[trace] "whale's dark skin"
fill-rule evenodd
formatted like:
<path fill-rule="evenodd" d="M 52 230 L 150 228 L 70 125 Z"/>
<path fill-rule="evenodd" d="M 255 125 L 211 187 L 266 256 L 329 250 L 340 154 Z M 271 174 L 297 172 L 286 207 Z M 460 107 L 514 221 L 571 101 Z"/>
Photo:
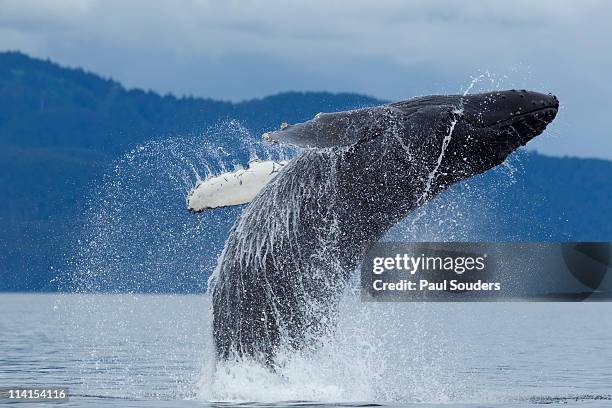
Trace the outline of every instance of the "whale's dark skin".
<path fill-rule="evenodd" d="M 322 337 L 334 330 L 339 299 L 349 279 L 367 251 L 386 231 L 414 209 L 450 186 L 499 165 L 513 151 L 541 133 L 556 116 L 559 104 L 555 96 L 515 90 L 462 96 L 428 96 L 373 108 L 319 115 L 306 123 L 283 127 L 280 131 L 265 134 L 263 139 L 305 147 L 254 199 L 235 223 L 218 264 L 213 292 L 213 332 L 218 359 L 250 358 L 272 367 L 278 365 L 281 352 L 307 352 L 315 348 Z"/>

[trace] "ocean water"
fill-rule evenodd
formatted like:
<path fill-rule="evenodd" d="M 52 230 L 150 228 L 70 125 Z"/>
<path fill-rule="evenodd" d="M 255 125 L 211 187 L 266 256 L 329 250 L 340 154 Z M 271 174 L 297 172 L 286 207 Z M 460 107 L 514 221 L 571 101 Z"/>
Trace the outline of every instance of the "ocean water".
<path fill-rule="evenodd" d="M 612 407 L 612 303 L 480 303 L 476 304 L 362 303 L 357 296 L 350 294 L 344 299 L 338 331 L 312 356 L 285 356 L 285 366 L 275 374 L 247 362 L 215 365 L 210 334 L 209 300 L 206 296 L 134 295 L 56 295 L 2 294 L 0 300 L 0 387 L 62 386 L 69 389 L 70 400 L 57 404 L 67 406 L 259 406 L 430 406 L 484 406 L 507 407 L 552 405 L 602 407 Z"/>

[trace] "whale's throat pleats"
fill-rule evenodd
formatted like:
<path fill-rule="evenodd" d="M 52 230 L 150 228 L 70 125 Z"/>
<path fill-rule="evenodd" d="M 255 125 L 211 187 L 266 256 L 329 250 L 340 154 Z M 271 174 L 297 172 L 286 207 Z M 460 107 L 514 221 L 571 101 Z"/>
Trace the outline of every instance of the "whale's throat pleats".
<path fill-rule="evenodd" d="M 264 359 L 270 363 L 279 348 L 303 350 L 315 345 L 332 327 L 338 300 L 355 265 L 346 262 L 346 248 L 342 247 L 338 199 L 337 172 L 338 152 L 305 151 L 283 168 L 283 176 L 272 179 L 245 210 L 232 229 L 215 274 L 214 296 L 215 336 L 219 353 L 226 358 L 232 355 L 247 355 Z"/>

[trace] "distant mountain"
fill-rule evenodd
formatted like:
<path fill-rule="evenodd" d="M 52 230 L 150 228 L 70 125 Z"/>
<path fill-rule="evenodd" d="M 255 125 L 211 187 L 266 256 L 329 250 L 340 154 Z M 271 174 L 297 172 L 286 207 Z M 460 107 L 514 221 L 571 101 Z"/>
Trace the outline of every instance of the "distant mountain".
<path fill-rule="evenodd" d="M 306 120 L 321 111 L 333 111 L 380 104 L 380 100 L 353 94 L 308 93 L 291 92 L 239 103 L 233 103 L 197 98 L 178 98 L 171 95 L 161 96 L 151 91 L 127 90 L 116 82 L 79 69 L 70 69 L 16 52 L 0 53 L 0 190 L 5 196 L 0 202 L 0 291 L 55 291 L 59 285 L 53 279 L 66 258 L 87 216 L 83 209 L 89 186 L 107 172 L 113 160 L 136 145 L 168 136 L 179 137 L 204 130 L 225 120 L 236 120 L 256 134 L 277 127 L 281 121 L 294 122 Z M 521 240 L 612 240 L 612 224 L 608 220 L 612 204 L 612 163 L 601 160 L 546 157 L 534 154 L 521 154 L 516 160 L 521 164 L 513 176 L 516 182 L 503 184 L 503 195 L 498 180 L 508 177 L 500 172 L 488 174 L 469 183 L 460 196 L 465 198 L 487 189 L 499 192 L 488 197 L 496 203 L 487 207 L 498 221 L 495 225 L 484 226 L 472 239 Z M 164 279 L 121 289 L 125 290 L 198 292 L 208 271 L 200 270 L 181 283 L 164 285 Z M 214 246 L 217 251 L 226 230 L 220 230 Z M 182 272 L 169 268 L 164 276 L 170 278 Z M 482 216 L 483 211 L 474 211 L 474 217 Z M 231 221 L 237 212 L 228 212 Z M 231 145 L 237 141 L 224 140 Z"/>
<path fill-rule="evenodd" d="M 65 68 L 51 62 L 32 58 L 17 52 L 0 53 L 0 189 L 6 196 L 0 203 L 0 290 L 51 290 L 55 286 L 49 282 L 56 272 L 49 267 L 61 265 L 69 238 L 73 237 L 82 224 L 84 199 L 88 196 L 87 185 L 100 178 L 111 162 L 123 152 L 149 140 L 200 132 L 211 126 L 228 119 L 238 120 L 243 126 L 260 133 L 265 129 L 275 128 L 283 121 L 294 122 L 306 120 L 321 111 L 340 110 L 381 103 L 373 98 L 350 94 L 310 93 L 287 93 L 240 103 L 232 103 L 196 98 L 180 98 L 137 90 L 127 90 L 118 83 L 78 69 Z"/>

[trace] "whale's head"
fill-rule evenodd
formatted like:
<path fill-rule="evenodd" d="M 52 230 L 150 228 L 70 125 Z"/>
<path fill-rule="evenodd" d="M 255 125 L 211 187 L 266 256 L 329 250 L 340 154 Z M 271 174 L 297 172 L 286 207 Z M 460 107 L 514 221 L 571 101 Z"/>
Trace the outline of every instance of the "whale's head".
<path fill-rule="evenodd" d="M 396 107 L 409 115 L 405 136 L 422 156 L 430 158 L 437 153 L 441 161 L 431 164 L 436 167 L 436 182 L 443 188 L 461 180 L 488 170 L 500 164 L 515 150 L 543 132 L 546 127 L 556 116 L 559 106 L 559 100 L 553 95 L 521 90 L 510 90 L 468 95 L 430 96 L 390 105 Z"/>
<path fill-rule="evenodd" d="M 542 133 L 555 117 L 559 108 L 559 102 L 556 96 L 523 90 L 512 90 L 508 91 L 469 95 L 463 98 L 461 106 L 462 112 L 457 130 L 458 142 L 465 141 L 468 148 L 476 149 L 476 153 L 484 153 L 494 165 L 501 163 L 512 152 L 517 148 L 526 144 L 532 139 Z"/>

